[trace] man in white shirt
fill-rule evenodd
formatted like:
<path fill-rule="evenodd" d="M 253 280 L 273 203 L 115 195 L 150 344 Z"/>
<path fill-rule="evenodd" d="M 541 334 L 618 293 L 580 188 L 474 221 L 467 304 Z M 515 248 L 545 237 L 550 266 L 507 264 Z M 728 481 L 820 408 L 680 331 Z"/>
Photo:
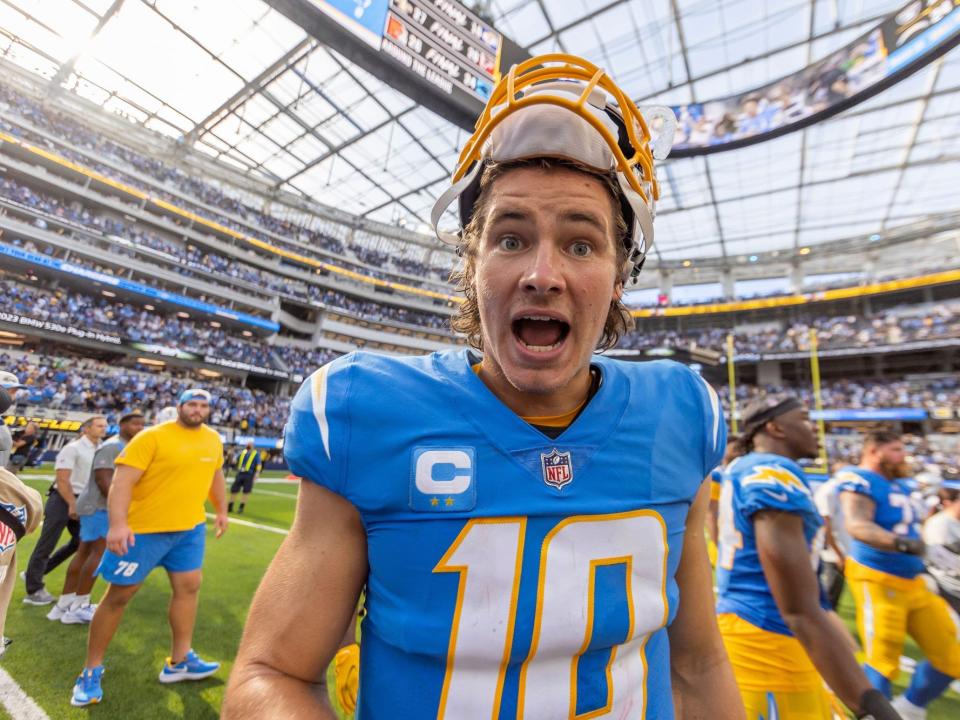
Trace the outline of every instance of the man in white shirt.
<path fill-rule="evenodd" d="M 939 491 L 942 509 L 925 523 L 923 529 L 923 539 L 929 545 L 942 545 L 950 549 L 960 550 L 960 468 L 945 469 L 943 482 Z M 934 563 L 928 563 L 928 571 L 936 579 L 941 594 L 956 612 L 960 613 L 960 574 L 953 570 L 941 567 Z"/>
<path fill-rule="evenodd" d="M 820 555 L 821 563 L 819 573 L 820 583 L 832 609 L 836 609 L 844 586 L 844 563 L 850 543 L 850 538 L 844 526 L 842 510 L 839 501 L 838 488 L 842 480 L 835 475 L 818 487 L 814 494 L 814 501 L 818 511 L 824 520 L 825 530 L 825 540 Z"/>
<path fill-rule="evenodd" d="M 42 531 L 29 561 L 25 576 L 27 594 L 23 602 L 33 605 L 47 605 L 55 599 L 43 586 L 43 577 L 76 551 L 79 544 L 79 523 L 76 508 L 76 499 L 88 482 L 94 455 L 106 430 L 106 419 L 102 416 L 93 416 L 85 421 L 81 427 L 81 436 L 63 447 L 58 454 L 55 463 L 55 483 L 50 489 L 44 511 L 44 521 Z M 70 542 L 54 554 L 54 550 L 65 528 L 70 532 L 71 538 Z"/>

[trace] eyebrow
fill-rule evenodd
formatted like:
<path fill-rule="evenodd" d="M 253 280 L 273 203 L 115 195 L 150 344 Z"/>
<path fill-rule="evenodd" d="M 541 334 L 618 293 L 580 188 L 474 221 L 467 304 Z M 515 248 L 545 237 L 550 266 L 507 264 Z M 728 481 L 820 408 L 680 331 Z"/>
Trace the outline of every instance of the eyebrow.
<path fill-rule="evenodd" d="M 607 228 L 598 215 L 589 211 L 579 210 L 570 210 L 559 214 L 560 220 L 566 223 L 585 223 L 593 226 L 602 232 L 606 232 Z M 521 209 L 509 208 L 495 210 L 489 220 L 489 225 L 504 221 L 529 221 L 531 217 L 529 212 Z"/>

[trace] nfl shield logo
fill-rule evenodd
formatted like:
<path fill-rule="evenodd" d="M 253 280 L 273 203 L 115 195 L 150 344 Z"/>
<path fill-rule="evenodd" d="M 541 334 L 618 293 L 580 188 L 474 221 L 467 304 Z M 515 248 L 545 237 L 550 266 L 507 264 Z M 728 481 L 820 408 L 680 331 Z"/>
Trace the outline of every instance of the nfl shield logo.
<path fill-rule="evenodd" d="M 573 477 L 573 472 L 571 456 L 570 452 L 560 452 L 555 448 L 548 454 L 541 453 L 541 462 L 544 482 L 549 485 L 561 489 L 572 481 Z"/>

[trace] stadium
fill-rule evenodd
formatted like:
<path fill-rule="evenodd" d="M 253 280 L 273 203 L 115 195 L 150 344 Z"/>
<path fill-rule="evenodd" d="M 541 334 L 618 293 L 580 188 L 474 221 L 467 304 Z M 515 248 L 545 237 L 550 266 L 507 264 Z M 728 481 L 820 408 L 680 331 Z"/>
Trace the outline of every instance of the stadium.
<path fill-rule="evenodd" d="M 86 711 L 71 707 L 71 690 L 86 659 L 88 622 L 53 622 L 22 579 L 43 530 L 16 539 L 16 574 L 3 634 L 11 642 L 0 658 L 0 718 L 219 718 L 254 594 L 294 523 L 306 450 L 285 453 L 284 429 L 304 394 L 330 407 L 356 350 L 382 375 L 391 361 L 430 362 L 424 355 L 467 351 L 481 380 L 481 354 L 463 330 L 464 275 L 473 255 L 437 235 L 470 230 L 448 193 L 463 150 L 514 67 L 540 55 L 580 57 L 604 70 L 643 115 L 656 176 L 645 178 L 643 205 L 655 211 L 656 242 L 645 231 L 641 271 L 624 281 L 622 299 L 632 324 L 595 357 L 635 371 L 678 364 L 713 387 L 718 420 L 731 438 L 748 428 L 757 398 L 797 398 L 816 427 L 819 449 L 802 463 L 806 496 L 847 466 L 857 466 L 871 438 L 894 432 L 905 450 L 911 501 L 933 514 L 960 461 L 960 51 L 960 4 L 952 0 L 767 0 L 630 0 L 243 0 L 191 3 L 168 0 L 3 0 L 0 11 L 0 370 L 10 373 L 11 406 L 1 417 L 12 438 L 10 471 L 47 499 L 59 491 L 62 452 L 101 416 L 109 439 L 136 413 L 155 426 L 162 410 L 191 403 L 184 390 L 207 391 L 210 427 L 219 435 L 230 502 L 229 531 L 221 537 L 215 495 L 206 503 L 206 555 L 192 647 L 221 666 L 202 682 L 166 684 L 155 677 L 169 655 L 168 579 L 154 571 L 131 604 L 107 653 L 103 703 Z M 674 717 L 672 708 L 644 699 L 643 709 L 613 715 L 614 699 L 590 707 L 585 666 L 603 674 L 589 622 L 572 648 L 570 711 L 528 717 Z M 470 549 L 469 526 L 425 564 L 453 583 L 457 623 L 466 590 L 466 566 L 446 562 Z M 557 494 L 586 482 L 587 471 L 549 443 L 542 454 L 544 484 Z M 533 639 L 505 649 L 496 694 L 516 692 L 537 650 L 540 604 Z M 353 451 L 377 468 L 378 419 L 393 416 L 372 399 L 367 417 L 347 417 Z M 836 608 L 861 663 L 871 664 L 862 630 L 863 607 L 849 580 Z M 928 657 L 913 636 L 904 643 L 887 694 L 900 698 Z M 457 632 L 433 623 L 450 658 L 439 706 L 419 716 L 462 717 L 448 698 Z M 402 377 L 382 376 L 383 406 L 399 395 L 412 422 L 429 413 L 429 397 L 401 394 Z M 935 720 L 960 718 L 959 680 L 915 716 Z M 431 476 L 421 483 L 419 445 L 399 482 L 406 493 L 442 484 Z M 66 561 L 44 573 L 42 588 L 56 597 L 69 580 Z M 337 718 L 353 718 L 331 665 L 326 679 Z M 310 451 L 331 458 L 326 414 L 310 405 L 322 442 Z M 237 475 L 249 474 L 252 453 L 260 469 L 234 513 Z M 97 580 L 87 605 L 94 613 L 108 583 Z M 599 401 L 605 385 L 589 373 L 590 395 Z M 609 576 L 591 560 L 590 587 Z M 859 717 L 835 699 L 833 717 Z M 521 703 L 492 717 L 524 717 Z M 392 685 L 371 679 L 369 699 Z M 605 691 L 613 699 L 611 651 Z M 363 620 L 374 636 L 393 632 Z M 552 317 L 514 320 L 524 328 Z M 936 673 L 959 679 L 930 658 Z M 385 592 L 368 585 L 371 604 Z"/>

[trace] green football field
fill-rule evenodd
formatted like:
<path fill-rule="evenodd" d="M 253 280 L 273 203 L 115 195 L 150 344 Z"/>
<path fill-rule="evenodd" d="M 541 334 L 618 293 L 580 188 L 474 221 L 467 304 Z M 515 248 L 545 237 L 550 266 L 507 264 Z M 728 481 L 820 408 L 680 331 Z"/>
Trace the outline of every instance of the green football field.
<path fill-rule="evenodd" d="M 293 482 L 259 483 L 243 516 L 235 516 L 226 535 L 217 541 L 209 534 L 199 614 L 193 647 L 204 657 L 224 663 L 219 675 L 201 682 L 161 685 L 156 678 L 169 649 L 169 634 L 166 615 L 169 590 L 165 573 L 154 572 L 133 601 L 108 653 L 103 683 L 105 703 L 83 710 L 68 705 L 73 682 L 84 661 L 87 626 L 68 626 L 46 620 L 47 608 L 23 605 L 24 585 L 18 580 L 7 618 L 6 635 L 14 640 L 0 664 L 50 718 L 79 718 L 89 714 L 97 718 L 129 720 L 179 718 L 196 719 L 217 718 L 226 683 L 238 645 L 250 600 L 265 569 L 283 538 L 282 530 L 288 528 L 293 518 L 297 485 Z M 951 692 L 930 706 L 928 720 L 960 719 L 960 695 Z M 23 479 L 45 494 L 53 473 L 35 471 Z M 47 576 L 47 589 L 56 596 L 61 591 L 65 565 Z M 25 538 L 18 550 L 18 572 L 24 568 L 37 533 Z M 841 614 L 852 627 L 853 609 L 846 597 Z M 919 650 L 909 642 L 907 654 L 917 658 Z M 94 601 L 104 591 L 101 582 L 94 589 Z M 0 706 L 0 717 L 10 717 Z M 908 681 L 909 675 L 901 674 L 901 681 Z"/>

